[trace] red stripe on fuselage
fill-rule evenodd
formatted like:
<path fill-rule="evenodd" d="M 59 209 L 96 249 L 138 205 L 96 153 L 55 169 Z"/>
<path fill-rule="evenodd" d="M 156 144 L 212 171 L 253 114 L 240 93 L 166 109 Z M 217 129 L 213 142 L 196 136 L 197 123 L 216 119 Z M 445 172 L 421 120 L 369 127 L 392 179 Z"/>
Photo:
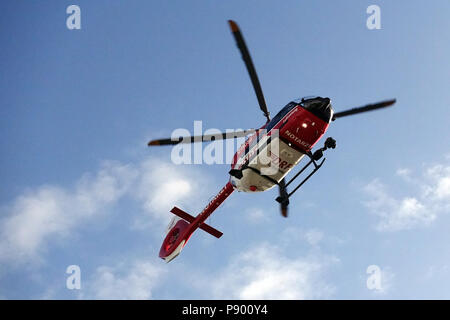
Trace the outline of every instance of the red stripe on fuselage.
<path fill-rule="evenodd" d="M 186 240 L 185 246 L 189 239 L 196 229 L 200 227 L 203 223 L 226 199 L 234 190 L 234 188 L 229 181 L 220 191 L 207 205 L 200 214 L 196 216 L 194 220 L 190 223 L 183 235 L 179 240 L 178 238 L 176 245 L 173 247 L 176 248 L 182 240 Z"/>
<path fill-rule="evenodd" d="M 254 134 L 248 138 L 246 142 L 242 144 L 234 156 L 231 166 L 234 169 L 239 159 L 243 156 L 247 156 L 246 149 L 249 148 L 248 153 L 252 152 L 251 157 L 252 159 L 247 159 L 240 164 L 239 168 L 248 163 L 257 155 L 256 150 L 252 150 L 257 144 L 252 145 L 257 138 L 257 135 L 262 134 L 260 140 L 267 134 L 267 136 L 271 136 L 274 130 L 279 130 L 279 137 L 286 142 L 291 143 L 296 150 L 305 153 L 311 150 L 312 148 L 327 130 L 329 124 L 316 116 L 307 110 L 298 105 L 283 117 L 269 132 L 265 133 L 260 133 L 260 130 L 265 128 L 267 123 Z"/>

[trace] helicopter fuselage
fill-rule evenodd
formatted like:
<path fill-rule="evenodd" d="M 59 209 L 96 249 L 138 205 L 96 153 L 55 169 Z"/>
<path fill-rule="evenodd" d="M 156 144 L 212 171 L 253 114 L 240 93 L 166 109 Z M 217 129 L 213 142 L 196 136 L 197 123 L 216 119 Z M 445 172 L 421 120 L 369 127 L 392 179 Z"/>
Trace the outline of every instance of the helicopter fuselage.
<path fill-rule="evenodd" d="M 230 182 L 237 191 L 250 192 L 258 192 L 265 191 L 272 188 L 278 183 L 291 171 L 322 137 L 328 128 L 329 122 L 325 121 L 295 102 L 292 102 L 283 109 L 271 121 L 267 123 L 248 138 L 245 143 L 241 145 L 234 157 L 232 163 L 231 168 L 241 170 L 243 177 L 230 176 Z"/>
<path fill-rule="evenodd" d="M 314 145 L 318 142 L 328 129 L 330 122 L 338 118 L 378 109 L 393 105 L 397 101 L 393 99 L 375 103 L 334 113 L 330 99 L 319 97 L 304 98 L 299 101 L 292 101 L 271 119 L 255 69 L 243 37 L 236 22 L 229 20 L 229 25 L 250 77 L 260 108 L 267 120 L 266 124 L 254 133 L 242 144 L 233 158 L 230 173 L 230 179 L 220 191 L 197 216 L 193 216 L 179 208 L 173 207 L 170 212 L 176 216 L 170 224 L 167 233 L 160 250 L 159 256 L 167 262 L 171 261 L 180 253 L 195 230 L 200 229 L 217 238 L 222 237 L 222 232 L 205 223 L 206 219 L 236 190 L 246 192 L 260 192 L 268 190 L 278 184 L 279 190 L 279 195 L 275 200 L 279 202 L 282 216 L 287 217 L 288 213 L 289 198 L 323 165 L 325 158 L 318 163 L 316 162 L 323 157 L 323 151 L 336 148 L 336 142 L 331 136 L 326 139 L 323 147 L 311 152 Z M 165 145 L 174 145 L 180 143 L 194 143 L 200 141 L 211 141 L 213 135 L 202 135 L 177 139 L 159 139 L 149 141 L 148 146 Z M 286 175 L 300 162 L 306 154 L 310 160 L 291 179 L 285 179 Z M 226 139 L 246 136 L 248 131 L 234 131 L 234 136 L 229 136 L 227 132 L 213 138 Z M 288 187 L 312 164 L 314 169 L 292 189 Z"/>

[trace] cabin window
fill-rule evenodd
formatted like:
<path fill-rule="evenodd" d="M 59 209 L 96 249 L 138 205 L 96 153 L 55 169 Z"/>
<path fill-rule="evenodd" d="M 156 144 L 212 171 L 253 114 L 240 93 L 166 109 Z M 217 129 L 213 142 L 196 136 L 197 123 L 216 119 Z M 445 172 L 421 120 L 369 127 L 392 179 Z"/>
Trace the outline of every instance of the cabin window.
<path fill-rule="evenodd" d="M 267 132 L 271 130 L 282 118 L 294 108 L 297 104 L 298 103 L 293 102 L 291 102 L 288 104 L 272 119 L 271 120 L 266 127 Z"/>

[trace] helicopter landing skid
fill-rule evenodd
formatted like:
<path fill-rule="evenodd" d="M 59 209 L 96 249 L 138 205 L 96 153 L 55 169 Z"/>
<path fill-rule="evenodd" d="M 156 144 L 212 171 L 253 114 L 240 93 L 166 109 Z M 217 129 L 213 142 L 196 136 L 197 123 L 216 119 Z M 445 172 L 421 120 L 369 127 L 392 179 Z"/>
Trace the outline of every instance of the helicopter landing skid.
<path fill-rule="evenodd" d="M 308 152 L 305 154 L 311 159 L 304 167 L 300 169 L 300 171 L 283 186 L 279 185 L 281 189 L 280 196 L 276 198 L 276 201 L 284 205 L 289 205 L 289 199 L 306 181 L 320 169 L 326 159 L 325 157 L 320 163 L 315 162 L 323 158 L 323 153 L 326 149 L 330 148 L 334 149 L 336 146 L 336 141 L 330 137 L 326 139 L 323 147 L 315 151 L 314 153 Z M 288 193 L 287 190 L 287 186 L 291 184 L 294 180 L 298 178 L 298 176 L 304 172 L 312 163 L 315 166 L 312 172 L 296 186 L 292 192 Z"/>

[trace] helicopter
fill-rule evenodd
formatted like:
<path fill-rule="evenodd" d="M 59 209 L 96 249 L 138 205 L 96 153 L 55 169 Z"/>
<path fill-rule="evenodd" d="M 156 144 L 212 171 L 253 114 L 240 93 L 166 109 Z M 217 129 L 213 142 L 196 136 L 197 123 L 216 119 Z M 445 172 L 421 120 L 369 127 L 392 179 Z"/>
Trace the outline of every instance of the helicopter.
<path fill-rule="evenodd" d="M 271 119 L 254 65 L 240 29 L 235 21 L 229 19 L 228 23 L 249 75 L 261 110 L 267 121 L 258 129 L 243 130 L 212 135 L 206 135 L 154 140 L 149 142 L 147 146 L 154 146 L 175 145 L 181 143 L 191 143 L 243 137 L 248 137 L 238 149 L 232 160 L 229 181 L 196 217 L 174 206 L 170 211 L 175 215 L 167 227 L 167 232 L 159 252 L 159 257 L 169 262 L 178 256 L 192 235 L 199 228 L 217 238 L 223 236 L 222 232 L 205 223 L 207 218 L 232 194 L 234 190 L 252 193 L 266 191 L 277 186 L 280 194 L 275 200 L 279 203 L 282 216 L 287 218 L 289 200 L 297 190 L 321 168 L 325 160 L 322 155 L 326 149 L 336 149 L 336 140 L 329 136 L 325 141 L 324 145 L 313 152 L 312 148 L 325 134 L 330 124 L 338 118 L 392 106 L 397 99 L 391 99 L 338 112 L 334 112 L 330 98 L 317 96 L 304 98 L 291 101 Z M 285 178 L 305 156 L 310 160 L 289 180 Z M 313 170 L 289 192 L 288 187 L 312 164 Z"/>

